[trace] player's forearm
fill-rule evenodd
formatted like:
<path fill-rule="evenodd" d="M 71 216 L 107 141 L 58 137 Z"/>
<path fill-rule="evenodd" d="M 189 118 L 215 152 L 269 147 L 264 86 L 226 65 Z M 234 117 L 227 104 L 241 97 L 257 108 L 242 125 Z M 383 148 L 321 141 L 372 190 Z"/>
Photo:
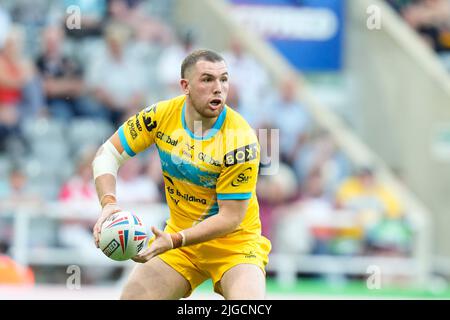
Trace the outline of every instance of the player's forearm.
<path fill-rule="evenodd" d="M 200 223 L 188 229 L 182 230 L 185 237 L 185 245 L 191 245 L 211 240 L 219 237 L 224 236 L 234 231 L 239 225 L 241 221 L 240 219 L 230 219 L 230 217 L 219 214 L 213 216 L 206 219 Z"/>
<path fill-rule="evenodd" d="M 105 174 L 100 176 L 95 179 L 95 184 L 96 190 L 100 204 L 103 208 L 107 203 L 116 202 L 116 197 L 115 199 L 116 191 L 116 179 L 113 175 L 109 174 Z"/>
<path fill-rule="evenodd" d="M 115 192 L 116 190 L 116 177 L 119 168 L 129 157 L 124 151 L 120 143 L 120 139 L 116 131 L 116 133 L 100 147 L 92 164 L 94 180 L 98 197 L 103 208 L 107 203 L 116 202 Z"/>
<path fill-rule="evenodd" d="M 226 201 L 219 201 L 219 210 L 218 214 L 211 216 L 193 227 L 182 231 L 184 237 L 185 245 L 190 245 L 199 243 L 214 239 L 228 234 L 236 230 L 245 217 L 248 205 L 248 200 L 228 200 Z"/>

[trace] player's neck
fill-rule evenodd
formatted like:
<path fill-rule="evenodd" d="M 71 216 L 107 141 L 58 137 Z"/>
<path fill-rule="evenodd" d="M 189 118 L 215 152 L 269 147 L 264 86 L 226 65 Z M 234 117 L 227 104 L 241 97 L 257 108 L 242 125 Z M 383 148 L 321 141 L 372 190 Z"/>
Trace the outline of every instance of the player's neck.
<path fill-rule="evenodd" d="M 186 100 L 185 120 L 188 128 L 195 136 L 205 136 L 208 132 L 214 125 L 218 117 L 212 118 L 206 118 L 199 114 L 192 105 L 190 105 Z"/>

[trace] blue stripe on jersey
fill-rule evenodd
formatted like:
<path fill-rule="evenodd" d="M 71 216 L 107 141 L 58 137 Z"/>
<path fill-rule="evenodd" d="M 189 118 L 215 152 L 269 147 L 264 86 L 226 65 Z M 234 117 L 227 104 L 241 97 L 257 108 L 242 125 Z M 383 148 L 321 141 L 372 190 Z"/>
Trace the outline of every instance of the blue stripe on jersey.
<path fill-rule="evenodd" d="M 219 177 L 219 173 L 204 171 L 185 160 L 173 154 L 168 153 L 158 147 L 158 150 L 161 162 L 163 172 L 165 172 L 169 175 L 177 179 L 185 182 L 189 182 L 196 185 L 203 187 L 210 188 L 215 188 L 216 186 L 217 178 Z"/>
<path fill-rule="evenodd" d="M 220 200 L 243 200 L 250 199 L 252 194 L 253 193 L 249 192 L 247 193 L 241 193 L 217 194 L 217 199 Z"/>
<path fill-rule="evenodd" d="M 182 110 L 182 123 L 183 127 L 190 137 L 197 140 L 206 140 L 214 136 L 220 129 L 226 117 L 227 108 L 225 105 L 224 108 L 218 117 L 212 128 L 209 130 L 207 135 L 202 137 L 200 136 L 196 136 L 188 127 L 186 123 L 185 116 L 186 103 L 184 103 Z"/>
<path fill-rule="evenodd" d="M 119 128 L 118 132 L 121 144 L 122 144 L 122 146 L 127 153 L 128 155 L 132 157 L 136 155 L 136 153 L 134 153 L 128 144 L 124 133 L 123 126 L 123 125 Z"/>

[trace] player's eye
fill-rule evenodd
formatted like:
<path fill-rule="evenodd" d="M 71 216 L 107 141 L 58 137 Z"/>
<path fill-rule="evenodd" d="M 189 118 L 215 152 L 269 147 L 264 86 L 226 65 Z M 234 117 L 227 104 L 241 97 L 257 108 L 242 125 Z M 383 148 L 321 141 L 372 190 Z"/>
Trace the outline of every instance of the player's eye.
<path fill-rule="evenodd" d="M 222 79 L 221 77 L 221 82 L 228 82 L 228 78 L 227 77 L 223 77 Z"/>
<path fill-rule="evenodd" d="M 201 81 L 205 82 L 206 82 L 206 83 L 211 81 L 211 78 L 203 78 L 203 80 Z"/>

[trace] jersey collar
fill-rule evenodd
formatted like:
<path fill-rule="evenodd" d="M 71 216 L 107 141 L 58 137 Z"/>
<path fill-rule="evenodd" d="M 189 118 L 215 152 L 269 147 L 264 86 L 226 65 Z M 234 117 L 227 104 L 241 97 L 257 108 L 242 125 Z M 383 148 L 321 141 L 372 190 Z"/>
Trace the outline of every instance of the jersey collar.
<path fill-rule="evenodd" d="M 188 133 L 191 138 L 198 140 L 205 140 L 209 139 L 215 135 L 221 128 L 226 117 L 227 107 L 225 104 L 224 108 L 218 117 L 212 128 L 209 130 L 207 135 L 203 136 L 196 136 L 188 127 L 186 123 L 185 116 L 186 102 L 184 102 L 182 110 L 182 116 L 181 114 L 182 119 L 182 123 L 184 130 Z"/>

